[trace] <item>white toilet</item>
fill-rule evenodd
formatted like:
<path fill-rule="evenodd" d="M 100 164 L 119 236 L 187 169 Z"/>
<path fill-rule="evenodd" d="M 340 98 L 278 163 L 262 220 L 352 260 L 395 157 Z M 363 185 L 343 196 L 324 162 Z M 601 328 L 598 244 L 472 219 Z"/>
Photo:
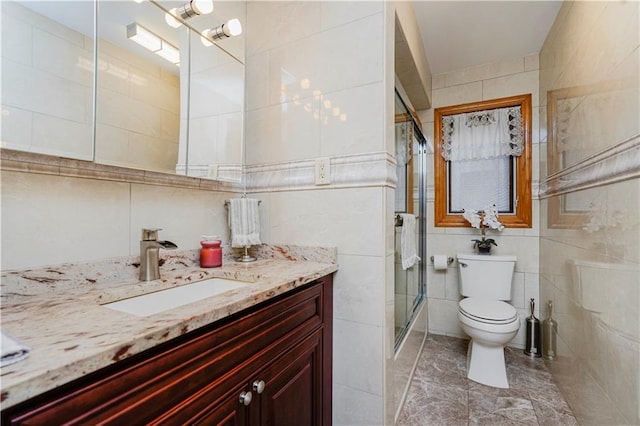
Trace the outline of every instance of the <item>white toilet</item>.
<path fill-rule="evenodd" d="M 520 320 L 515 308 L 506 302 L 511 299 L 511 283 L 516 260 L 516 256 L 479 255 L 473 254 L 457 254 L 460 277 L 460 293 L 464 297 L 459 303 L 458 315 L 463 331 L 471 337 L 467 354 L 467 377 L 473 381 L 497 388 L 509 388 L 506 372 L 504 353 L 504 346 L 516 336 L 520 326 Z"/>

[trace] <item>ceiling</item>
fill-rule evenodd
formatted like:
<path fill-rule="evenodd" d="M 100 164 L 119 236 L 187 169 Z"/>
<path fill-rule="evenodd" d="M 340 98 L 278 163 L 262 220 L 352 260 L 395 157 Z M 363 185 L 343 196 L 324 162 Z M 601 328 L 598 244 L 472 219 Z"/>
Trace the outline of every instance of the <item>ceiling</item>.
<path fill-rule="evenodd" d="M 554 0 L 540 1 L 432 1 L 418 0 L 412 2 L 422 36 L 425 52 L 433 75 L 514 57 L 539 52 L 563 2 Z"/>

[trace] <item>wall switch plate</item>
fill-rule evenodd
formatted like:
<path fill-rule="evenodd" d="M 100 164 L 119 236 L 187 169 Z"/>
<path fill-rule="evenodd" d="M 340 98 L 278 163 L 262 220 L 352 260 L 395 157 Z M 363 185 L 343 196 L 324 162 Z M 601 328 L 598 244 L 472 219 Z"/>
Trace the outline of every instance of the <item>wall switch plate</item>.
<path fill-rule="evenodd" d="M 218 170 L 218 165 L 216 164 L 212 165 L 209 165 L 208 168 L 207 178 L 218 178 L 219 171 Z"/>
<path fill-rule="evenodd" d="M 330 158 L 317 158 L 315 161 L 315 185 L 327 185 L 331 183 Z"/>

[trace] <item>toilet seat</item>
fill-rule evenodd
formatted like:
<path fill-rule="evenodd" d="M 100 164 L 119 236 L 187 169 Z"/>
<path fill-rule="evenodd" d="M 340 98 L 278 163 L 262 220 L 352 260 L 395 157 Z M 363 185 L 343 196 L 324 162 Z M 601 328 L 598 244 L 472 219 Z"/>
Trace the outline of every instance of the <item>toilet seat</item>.
<path fill-rule="evenodd" d="M 459 313 L 471 320 L 482 323 L 499 325 L 510 324 L 519 319 L 515 308 L 507 303 L 502 301 L 488 300 L 476 298 L 464 298 L 459 303 Z"/>

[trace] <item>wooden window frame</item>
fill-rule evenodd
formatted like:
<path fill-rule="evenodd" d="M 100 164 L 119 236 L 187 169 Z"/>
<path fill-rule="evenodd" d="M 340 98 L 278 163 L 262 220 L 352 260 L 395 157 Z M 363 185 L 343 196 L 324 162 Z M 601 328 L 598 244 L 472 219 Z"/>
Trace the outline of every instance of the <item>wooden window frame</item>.
<path fill-rule="evenodd" d="M 434 200 L 434 226 L 439 227 L 469 227 L 470 225 L 461 214 L 450 214 L 447 209 L 448 186 L 447 171 L 447 162 L 442 156 L 442 118 L 446 116 L 492 109 L 520 106 L 523 124 L 523 151 L 521 156 L 517 157 L 515 162 L 516 176 L 516 202 L 515 214 L 503 214 L 499 216 L 501 222 L 508 228 L 532 228 L 532 196 L 531 185 L 532 181 L 531 142 L 532 110 L 531 93 L 514 96 L 439 108 L 434 109 L 434 179 L 435 183 Z"/>

